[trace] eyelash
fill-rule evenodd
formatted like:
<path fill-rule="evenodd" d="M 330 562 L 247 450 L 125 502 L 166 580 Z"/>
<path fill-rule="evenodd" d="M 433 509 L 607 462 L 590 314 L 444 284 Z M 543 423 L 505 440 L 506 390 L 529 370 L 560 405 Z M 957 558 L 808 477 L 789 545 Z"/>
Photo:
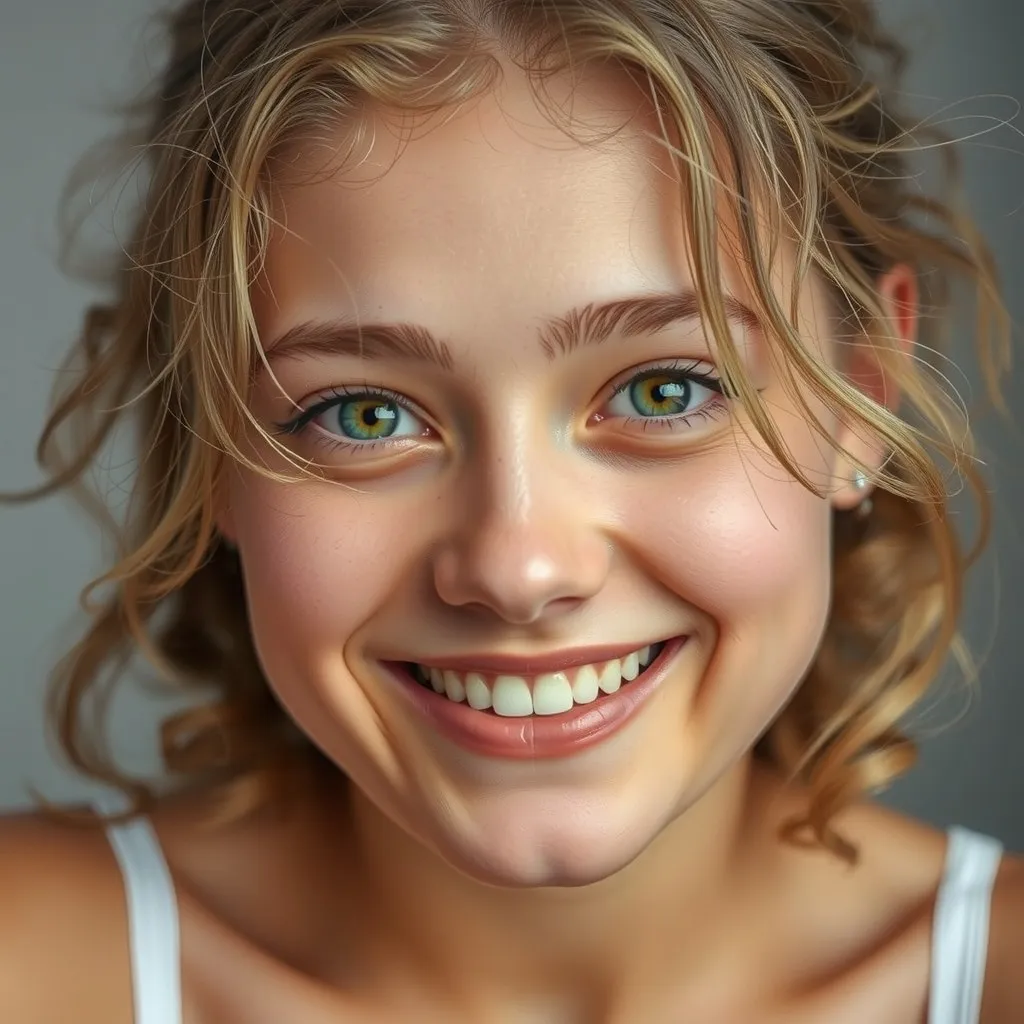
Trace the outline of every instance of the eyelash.
<path fill-rule="evenodd" d="M 358 387 L 342 386 L 333 387 L 319 397 L 318 401 L 301 412 L 290 421 L 275 425 L 274 434 L 280 436 L 298 436 L 307 432 L 309 425 L 319 416 L 340 404 L 340 400 L 363 397 L 384 397 L 420 419 L 426 418 L 424 413 L 404 395 L 382 386 L 366 384 Z M 409 438 L 387 439 L 355 442 L 313 431 L 314 443 L 325 447 L 330 451 L 356 450 L 364 452 L 382 445 L 392 445 Z"/>
<path fill-rule="evenodd" d="M 626 424 L 642 424 L 642 429 L 673 430 L 697 420 L 708 422 L 722 413 L 729 395 L 722 379 L 713 373 L 699 372 L 698 367 L 709 365 L 699 360 L 672 360 L 631 369 L 618 383 L 612 382 L 605 404 L 628 390 L 635 382 L 663 373 L 675 373 L 688 382 L 705 387 L 717 394 L 721 400 L 707 403 L 713 408 L 702 407 L 693 412 L 659 417 L 619 417 Z M 275 425 L 274 434 L 280 436 L 299 436 L 305 432 L 314 419 L 338 405 L 343 399 L 377 396 L 384 397 L 422 420 L 426 415 L 404 395 L 382 386 L 366 384 L 360 387 L 340 386 L 329 389 L 313 404 L 285 423 Z M 331 451 L 357 450 L 363 452 L 385 445 L 393 445 L 409 438 L 388 439 L 353 442 L 314 431 L 315 444 L 327 447 Z"/>
<path fill-rule="evenodd" d="M 725 402 L 729 397 L 724 381 L 714 373 L 699 372 L 698 367 L 710 365 L 700 360 L 670 360 L 665 362 L 649 364 L 631 370 L 617 382 L 612 383 L 610 393 L 604 404 L 626 392 L 635 382 L 665 373 L 675 373 L 690 383 L 706 387 L 720 398 L 703 406 L 692 412 L 658 417 L 647 417 L 633 416 L 621 417 L 622 422 L 631 425 L 640 424 L 642 430 L 675 430 L 682 426 L 688 426 L 698 419 L 708 423 L 727 409 Z"/>

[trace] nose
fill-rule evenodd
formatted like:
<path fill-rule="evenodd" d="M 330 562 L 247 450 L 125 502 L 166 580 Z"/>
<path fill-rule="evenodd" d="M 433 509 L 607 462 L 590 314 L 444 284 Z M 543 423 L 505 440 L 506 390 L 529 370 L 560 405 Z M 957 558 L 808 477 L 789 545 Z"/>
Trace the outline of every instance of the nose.
<path fill-rule="evenodd" d="M 584 488 L 573 485 L 550 457 L 536 452 L 531 460 L 521 452 L 515 457 L 491 461 L 484 471 L 458 489 L 460 510 L 443 544 L 435 552 L 433 571 L 435 589 L 440 598 L 450 606 L 486 611 L 512 624 L 525 625 L 574 609 L 598 592 L 607 578 L 611 557 L 610 540 L 600 528 L 593 503 L 582 496 Z"/>

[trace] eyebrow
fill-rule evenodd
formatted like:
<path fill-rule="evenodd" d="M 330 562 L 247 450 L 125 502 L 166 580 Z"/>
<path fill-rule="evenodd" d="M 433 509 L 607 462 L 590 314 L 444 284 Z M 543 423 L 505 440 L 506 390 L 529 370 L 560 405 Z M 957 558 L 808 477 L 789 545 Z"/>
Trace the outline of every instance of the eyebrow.
<path fill-rule="evenodd" d="M 344 319 L 304 322 L 293 326 L 271 342 L 264 351 L 269 362 L 312 355 L 350 355 L 365 359 L 409 359 L 437 366 L 451 372 L 454 363 L 449 346 L 421 325 L 401 323 L 374 323 L 361 325 Z M 600 344 L 617 334 L 626 337 L 655 333 L 673 324 L 700 318 L 699 300 L 694 290 L 636 296 L 587 305 L 546 321 L 538 332 L 538 344 L 550 359 L 565 356 L 583 346 Z M 723 302 L 726 317 L 751 331 L 760 331 L 761 321 L 750 308 L 732 296 L 724 295 Z"/>

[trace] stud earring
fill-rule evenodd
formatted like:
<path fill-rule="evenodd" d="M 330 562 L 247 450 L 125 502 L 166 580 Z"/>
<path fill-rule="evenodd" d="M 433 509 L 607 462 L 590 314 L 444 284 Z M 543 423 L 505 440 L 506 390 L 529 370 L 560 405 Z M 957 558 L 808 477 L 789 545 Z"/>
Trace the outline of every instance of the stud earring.
<path fill-rule="evenodd" d="M 856 515 L 860 518 L 866 518 L 871 512 L 873 508 L 873 502 L 871 497 L 866 493 L 870 482 L 867 475 L 863 471 L 859 469 L 855 471 L 852 481 L 852 485 L 857 492 L 864 495 L 855 509 Z"/>

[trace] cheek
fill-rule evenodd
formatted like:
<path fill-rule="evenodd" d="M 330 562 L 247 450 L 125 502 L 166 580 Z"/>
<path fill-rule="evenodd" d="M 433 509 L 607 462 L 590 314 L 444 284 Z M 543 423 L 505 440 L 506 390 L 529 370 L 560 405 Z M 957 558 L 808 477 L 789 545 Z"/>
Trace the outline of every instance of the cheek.
<path fill-rule="evenodd" d="M 716 653 L 728 660 L 759 660 L 766 672 L 774 664 L 780 685 L 802 674 L 819 644 L 830 604 L 831 510 L 828 502 L 813 495 L 780 468 L 764 474 L 734 458 L 696 473 L 687 466 L 687 488 L 665 487 L 660 501 L 640 503 L 630 514 L 630 531 L 636 554 L 665 587 L 680 597 L 703 618 L 707 644 L 723 648 Z"/>
<path fill-rule="evenodd" d="M 790 480 L 782 469 L 765 476 L 736 467 L 735 463 L 693 478 L 686 493 L 671 491 L 660 502 L 648 502 L 634 512 L 629 532 L 646 546 L 634 552 L 664 587 L 680 597 L 696 617 L 695 632 L 703 667 L 687 713 L 690 734 L 708 771 L 720 770 L 753 745 L 796 690 L 818 651 L 830 608 L 831 505 Z"/>
<path fill-rule="evenodd" d="M 808 587 L 816 591 L 829 584 L 830 504 L 812 494 L 795 481 L 783 480 L 781 468 L 777 480 L 729 469 L 705 474 L 684 491 L 670 492 L 657 502 L 646 502 L 634 513 L 632 534 L 654 541 L 647 553 L 649 564 L 663 566 L 662 577 L 668 572 L 692 602 L 715 617 L 726 620 L 764 609 L 767 602 L 793 597 Z"/>
<path fill-rule="evenodd" d="M 294 673 L 300 662 L 305 666 L 322 651 L 336 651 L 395 594 L 396 581 L 408 573 L 407 551 L 412 542 L 409 516 L 392 502 L 375 502 L 367 495 L 329 484 L 282 485 L 260 479 L 247 479 L 233 504 L 235 528 L 243 559 L 252 633 L 267 672 L 275 680 Z"/>

